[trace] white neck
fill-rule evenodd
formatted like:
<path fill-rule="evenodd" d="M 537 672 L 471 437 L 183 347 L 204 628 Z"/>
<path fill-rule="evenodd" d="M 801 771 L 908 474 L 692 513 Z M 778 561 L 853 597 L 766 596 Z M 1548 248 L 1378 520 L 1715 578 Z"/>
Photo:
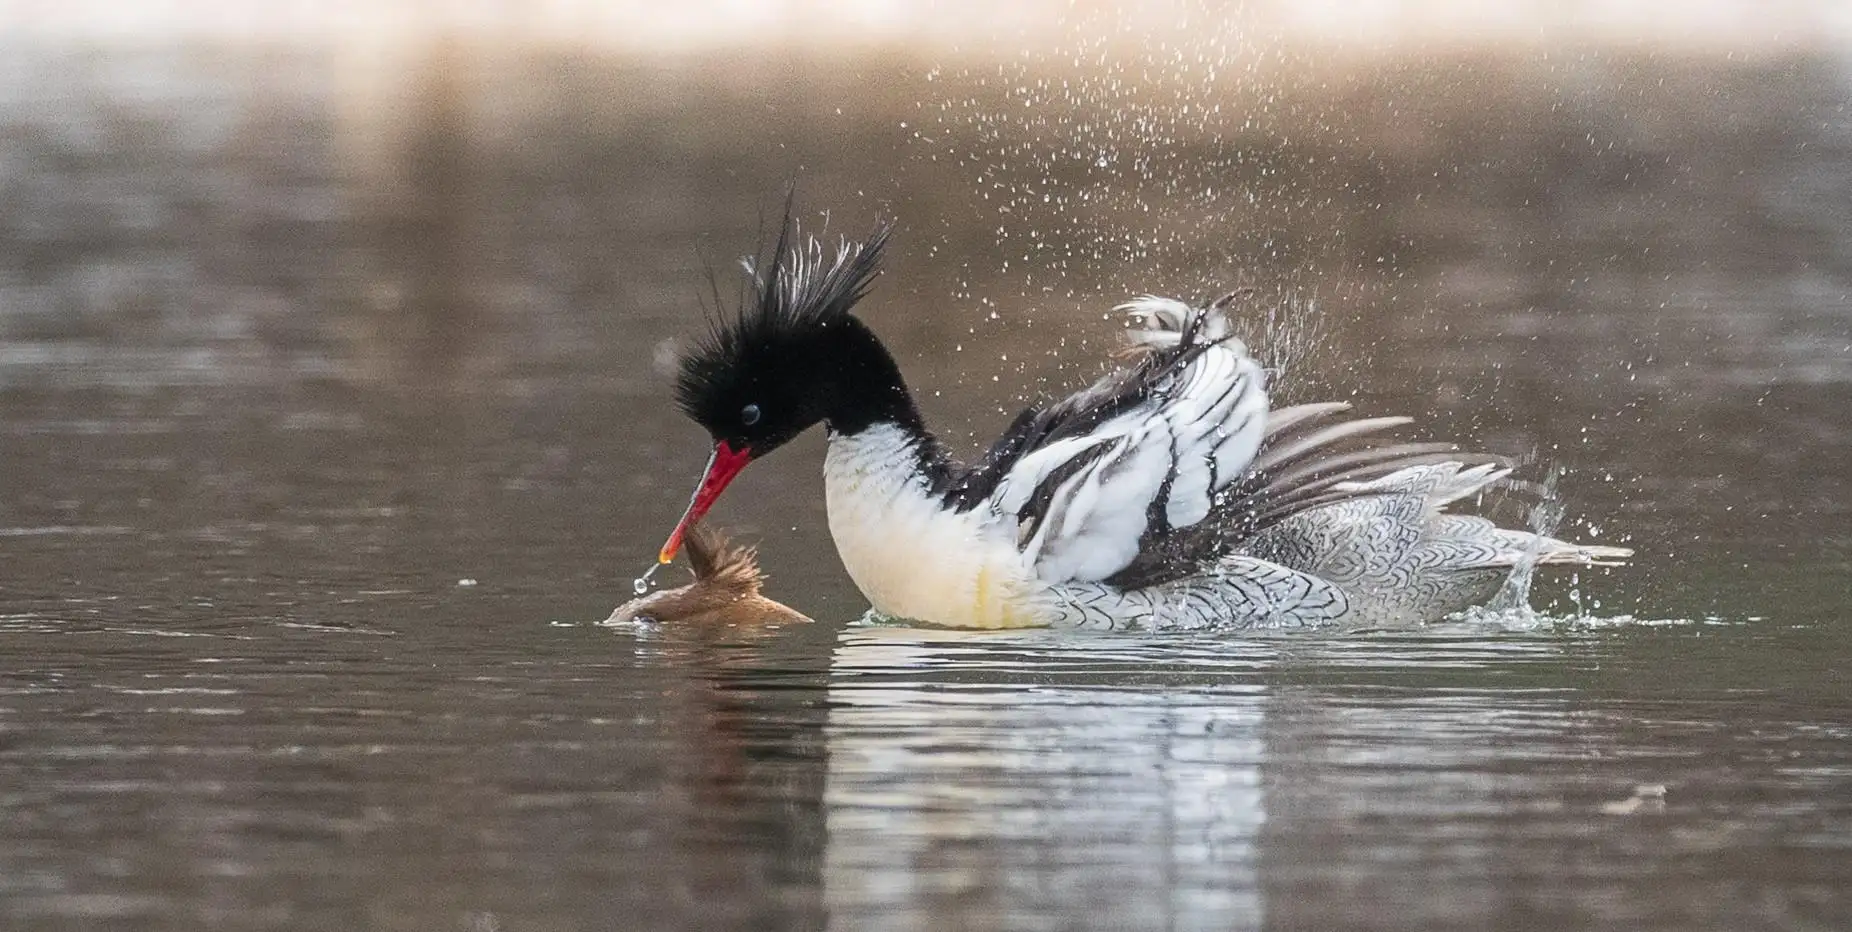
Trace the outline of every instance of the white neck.
<path fill-rule="evenodd" d="M 831 433 L 825 464 L 825 484 L 830 529 L 845 568 L 876 609 L 891 615 L 943 625 L 967 627 L 1018 627 L 1048 623 L 1038 597 L 1042 589 L 1014 542 L 1014 529 L 983 506 L 959 513 L 931 494 L 929 478 L 921 472 L 916 437 L 893 424 L 878 424 L 851 435 Z"/>

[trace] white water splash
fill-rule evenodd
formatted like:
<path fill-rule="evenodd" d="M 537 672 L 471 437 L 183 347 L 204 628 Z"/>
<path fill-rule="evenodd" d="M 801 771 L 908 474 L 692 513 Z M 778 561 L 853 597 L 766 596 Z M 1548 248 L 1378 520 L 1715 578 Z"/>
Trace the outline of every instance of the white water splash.
<path fill-rule="evenodd" d="M 1493 616 L 1505 616 L 1507 620 L 1521 619 L 1531 624 L 1541 621 L 1543 617 L 1530 605 L 1530 593 L 1534 580 L 1538 551 L 1534 549 L 1511 572 L 1498 592 L 1479 612 Z M 1539 538 L 1538 548 L 1542 539 L 1552 537 L 1564 518 L 1566 509 L 1558 492 L 1558 486 L 1562 473 L 1561 467 L 1552 466 L 1538 486 L 1538 497 L 1527 518 L 1527 528 Z"/>

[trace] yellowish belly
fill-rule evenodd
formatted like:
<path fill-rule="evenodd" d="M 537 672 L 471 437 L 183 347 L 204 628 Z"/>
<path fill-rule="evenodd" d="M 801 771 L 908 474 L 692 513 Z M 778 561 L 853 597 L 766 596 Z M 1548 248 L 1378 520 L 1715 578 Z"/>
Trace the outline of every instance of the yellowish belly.
<path fill-rule="evenodd" d="M 871 554 L 869 550 L 853 544 L 844 544 L 839 536 L 838 549 L 851 576 L 876 609 L 889 615 L 946 627 L 996 629 L 1046 626 L 1050 620 L 1039 610 L 1023 585 L 1008 573 L 956 555 L 934 555 L 917 552 L 910 558 L 896 554 Z"/>
<path fill-rule="evenodd" d="M 877 610 L 889 615 L 947 627 L 995 629 L 1046 626 L 1053 619 L 1039 603 L 1040 588 L 1007 536 L 984 521 L 982 511 L 955 513 L 940 506 L 917 485 L 859 473 L 831 463 L 826 472 L 829 524 L 842 561 L 852 579 Z"/>

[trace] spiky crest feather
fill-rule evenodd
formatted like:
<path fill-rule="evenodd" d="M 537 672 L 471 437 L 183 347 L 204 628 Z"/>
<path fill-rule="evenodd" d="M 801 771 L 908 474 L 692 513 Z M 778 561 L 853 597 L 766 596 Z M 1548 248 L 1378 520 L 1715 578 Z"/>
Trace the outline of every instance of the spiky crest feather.
<path fill-rule="evenodd" d="M 766 267 L 753 257 L 743 262 L 751 282 L 750 291 L 731 320 L 713 319 L 708 333 L 683 357 L 676 385 L 676 400 L 686 414 L 699 419 L 704 396 L 738 359 L 754 350 L 797 345 L 849 320 L 851 310 L 865 296 L 880 271 L 882 257 L 893 230 L 892 220 L 881 220 L 861 242 L 839 237 L 833 257 L 827 259 L 822 240 L 804 233 L 788 205 Z"/>

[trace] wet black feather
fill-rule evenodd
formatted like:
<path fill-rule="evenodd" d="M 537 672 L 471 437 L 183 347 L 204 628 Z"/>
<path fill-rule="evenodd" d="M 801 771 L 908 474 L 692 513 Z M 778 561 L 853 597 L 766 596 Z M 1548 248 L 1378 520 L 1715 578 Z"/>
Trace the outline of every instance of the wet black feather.
<path fill-rule="evenodd" d="M 923 426 L 896 364 L 875 335 L 850 313 L 872 288 L 893 226 L 880 221 L 863 240 L 840 239 L 832 250 L 800 229 L 788 205 L 773 246 L 745 264 L 750 280 L 736 312 L 713 321 L 709 332 L 681 356 L 674 394 L 681 409 L 728 446 L 762 456 L 822 420 L 835 430 L 852 433 L 875 423 L 893 422 L 923 434 Z"/>
<path fill-rule="evenodd" d="M 893 229 L 891 221 L 881 220 L 862 241 L 840 240 L 834 255 L 826 258 L 822 241 L 804 235 L 788 208 L 777 239 L 770 252 L 769 263 L 748 261 L 751 289 L 734 320 L 720 322 L 682 359 L 676 386 L 676 398 L 683 411 L 699 421 L 704 400 L 729 369 L 754 350 L 800 346 L 850 319 L 850 312 L 868 292 L 879 273 L 881 261 Z"/>

